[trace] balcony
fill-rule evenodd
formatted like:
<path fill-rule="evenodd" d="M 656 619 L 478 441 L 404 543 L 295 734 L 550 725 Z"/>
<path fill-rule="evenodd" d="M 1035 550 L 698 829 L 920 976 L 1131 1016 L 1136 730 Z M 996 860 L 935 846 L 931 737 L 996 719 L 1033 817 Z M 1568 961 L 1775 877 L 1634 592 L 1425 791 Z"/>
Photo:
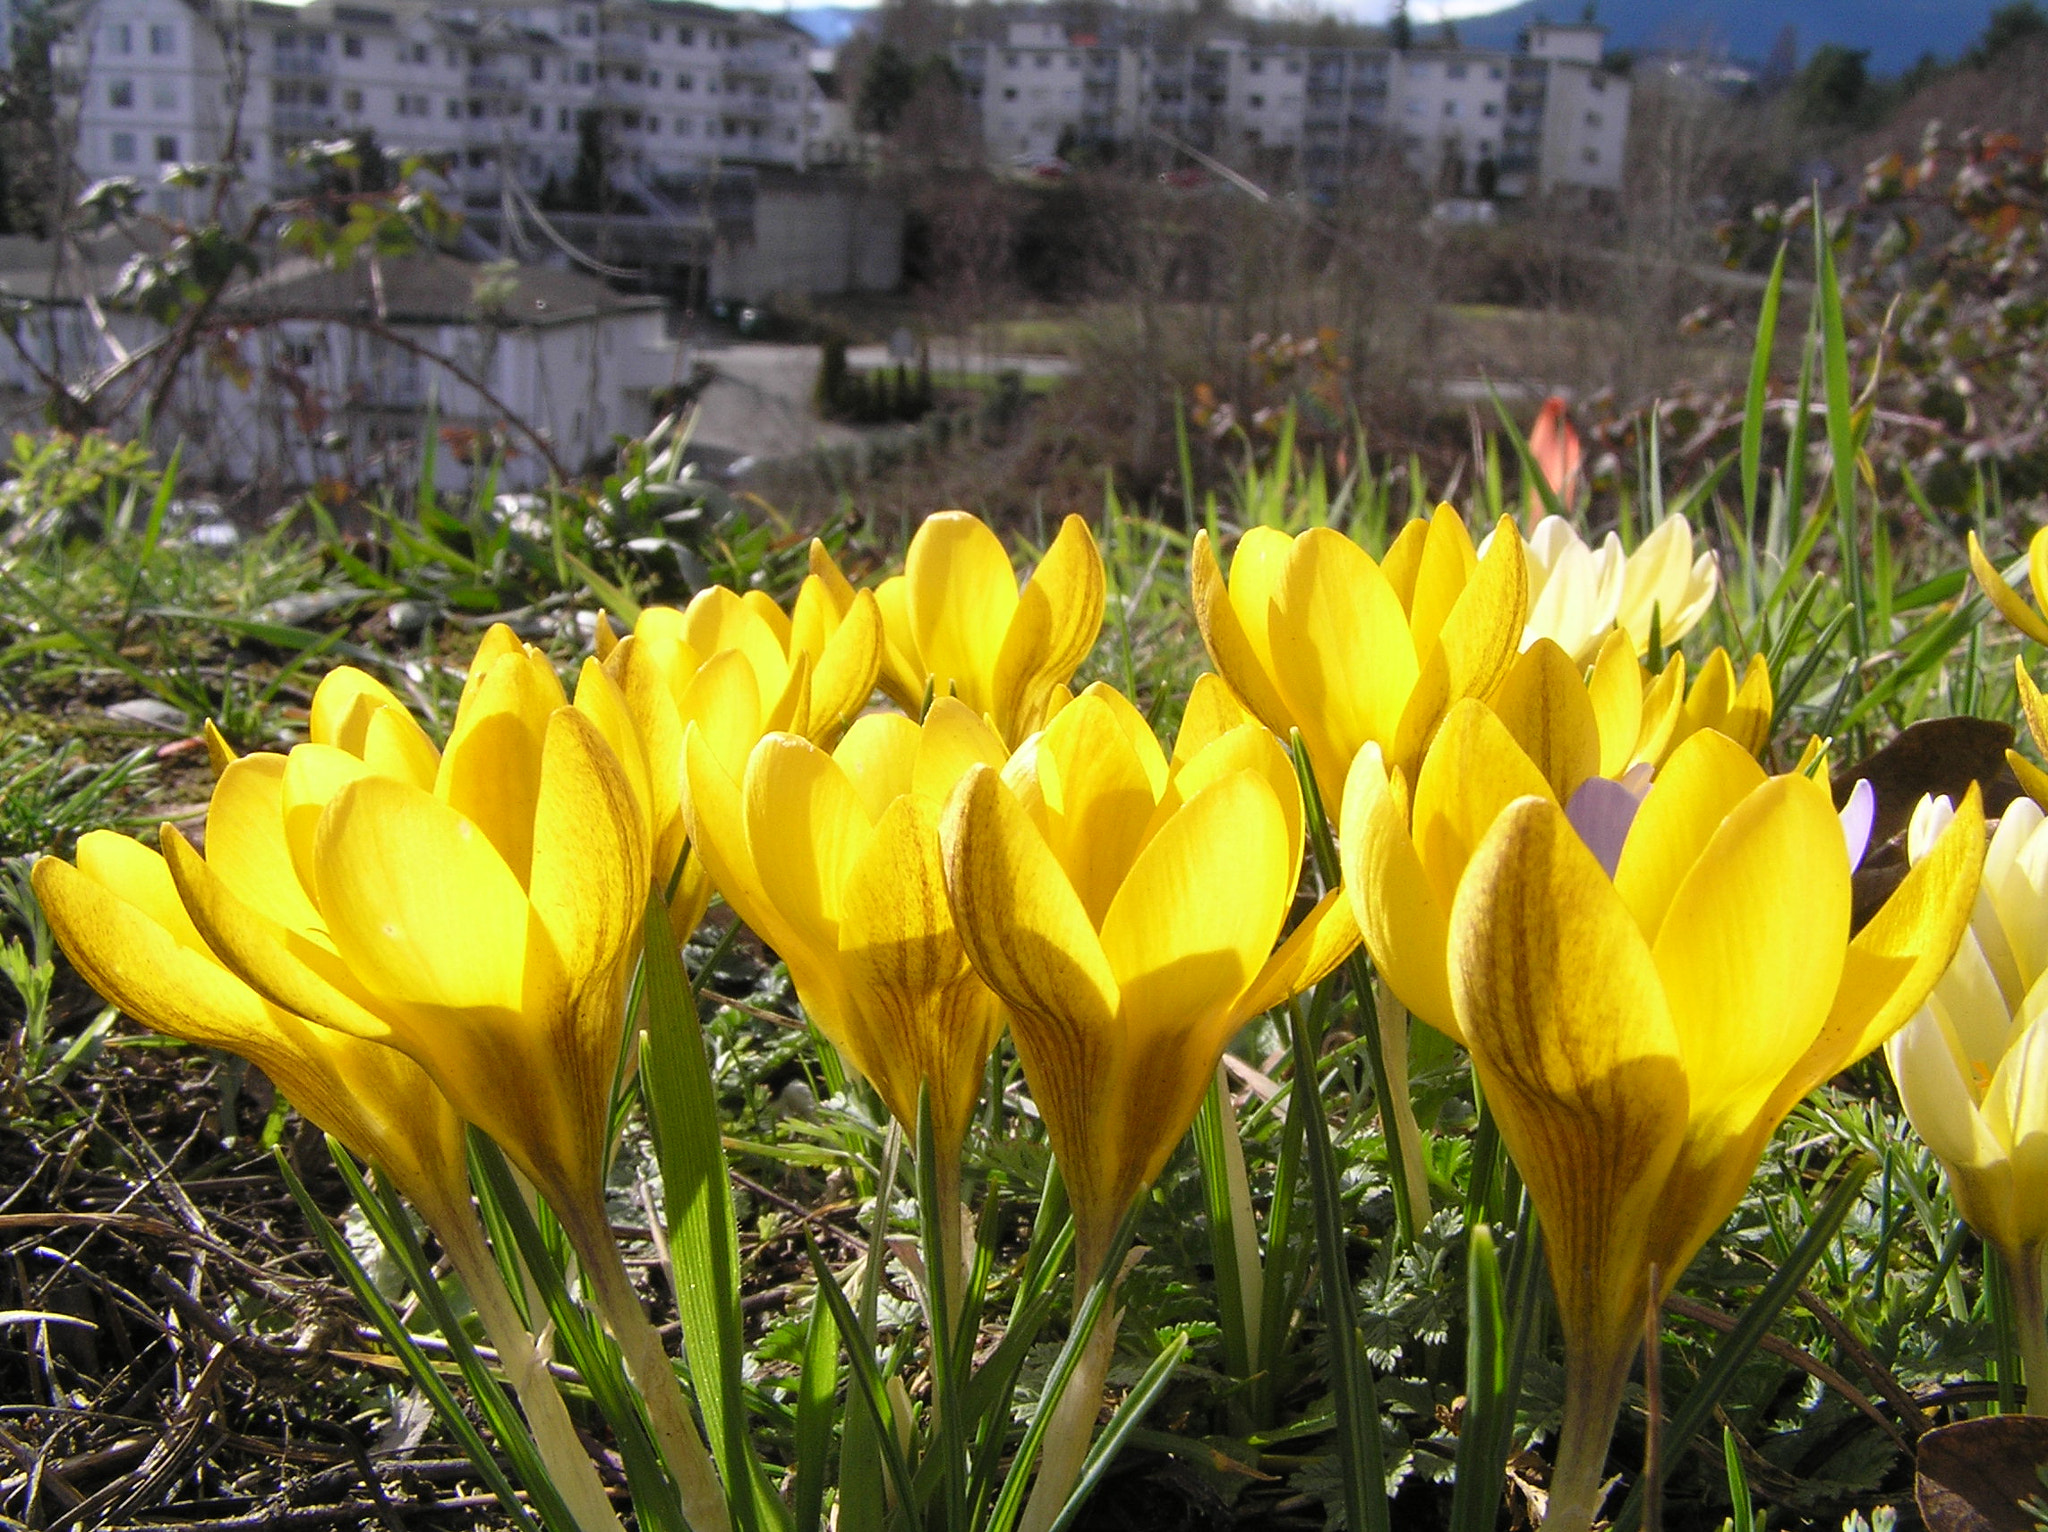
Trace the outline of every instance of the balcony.
<path fill-rule="evenodd" d="M 288 133 L 320 133 L 335 130 L 339 120 L 337 114 L 328 108 L 299 105 L 273 105 L 270 114 L 270 125 L 273 131 Z"/>
<path fill-rule="evenodd" d="M 515 101 L 523 101 L 527 91 L 527 81 L 518 74 L 503 69 L 485 67 L 469 69 L 466 76 L 467 87 L 472 93 Z"/>
<path fill-rule="evenodd" d="M 596 52 L 599 59 L 607 62 L 637 64 L 644 62 L 648 51 L 648 41 L 643 33 L 617 31 L 605 33 L 597 39 Z"/>
<path fill-rule="evenodd" d="M 331 61 L 327 54 L 281 53 L 273 55 L 271 71 L 274 76 L 299 78 L 327 78 L 333 73 Z"/>

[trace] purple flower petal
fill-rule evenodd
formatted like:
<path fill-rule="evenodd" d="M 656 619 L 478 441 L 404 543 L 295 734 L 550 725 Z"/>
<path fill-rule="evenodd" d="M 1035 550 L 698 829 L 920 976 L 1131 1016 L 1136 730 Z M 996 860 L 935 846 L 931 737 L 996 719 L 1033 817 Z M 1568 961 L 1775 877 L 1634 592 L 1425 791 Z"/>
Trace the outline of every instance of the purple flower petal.
<path fill-rule="evenodd" d="M 1854 785 L 1848 799 L 1839 812 L 1851 870 L 1856 871 L 1866 854 L 1873 829 L 1876 805 L 1874 792 L 1867 779 L 1858 779 Z"/>
<path fill-rule="evenodd" d="M 1566 816 L 1610 877 L 1614 876 L 1633 820 L 1640 806 L 1640 798 L 1623 783 L 1603 777 L 1593 777 L 1584 782 L 1572 795 L 1566 807 Z"/>

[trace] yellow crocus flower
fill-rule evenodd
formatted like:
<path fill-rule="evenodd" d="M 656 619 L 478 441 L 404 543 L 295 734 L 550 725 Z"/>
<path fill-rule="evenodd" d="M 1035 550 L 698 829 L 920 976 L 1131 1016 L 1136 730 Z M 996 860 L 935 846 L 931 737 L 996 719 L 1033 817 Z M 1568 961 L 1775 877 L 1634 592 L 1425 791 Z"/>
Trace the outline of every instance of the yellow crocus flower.
<path fill-rule="evenodd" d="M 262 1070 L 308 1120 L 380 1170 L 431 1226 L 461 1278 L 519 1396 L 552 1475 L 581 1526 L 592 1532 L 620 1527 L 535 1343 L 511 1301 L 471 1206 L 462 1122 L 439 1088 L 415 1062 L 400 1051 L 307 1022 L 267 1001 L 220 962 L 188 916 L 163 857 L 128 837 L 97 830 L 80 839 L 75 867 L 55 858 L 40 859 L 31 872 L 37 898 L 60 944 L 87 982 L 136 1021 L 166 1035 L 239 1054 Z M 277 821 L 281 757 L 255 756 L 240 764 L 225 814 L 217 808 L 209 827 L 224 844 L 250 828 L 235 818 L 268 795 L 270 819 Z M 316 715 L 314 733 L 326 733 L 328 720 Z M 331 703 L 341 688 L 325 689 Z"/>
<path fill-rule="evenodd" d="M 897 713 L 874 713 L 857 720 L 833 753 L 789 733 L 769 733 L 754 746 L 739 774 L 731 772 L 705 729 L 693 724 L 685 735 L 690 834 L 726 902 L 786 963 L 805 1013 L 880 1094 L 894 1117 L 915 1131 L 921 1087 L 927 1088 L 942 1182 L 956 1183 L 959 1152 L 980 1090 L 983 1066 L 1002 1023 L 1001 1006 L 969 967 L 946 900 L 939 848 L 939 819 L 946 797 L 971 764 L 1002 765 L 1007 752 L 987 724 L 956 699 L 941 698 L 921 725 Z"/>
<path fill-rule="evenodd" d="M 1156 1175 L 1190 1123 L 1224 1046 L 1246 1021 L 1319 979 L 1349 952 L 1357 937 L 1343 899 L 1334 891 L 1281 943 L 1300 872 L 1303 828 L 1299 790 L 1285 749 L 1211 682 L 1192 705 L 1172 762 L 1140 715 L 1119 693 L 1099 684 L 1086 689 L 1001 770 L 974 765 L 952 797 L 942 828 L 946 882 L 959 932 L 976 970 L 1010 1008 L 1012 1033 L 1074 1205 L 1079 1270 L 1091 1278 L 1130 1202 Z"/>
<path fill-rule="evenodd" d="M 737 595 L 721 586 L 703 591 L 683 609 L 647 607 L 630 635 L 619 639 L 601 622 L 597 642 L 602 669 L 622 693 L 629 727 L 604 729 L 621 760 L 638 763 L 647 780 L 653 845 L 651 873 L 665 892 L 674 881 L 670 919 L 681 938 L 700 923 L 712 889 L 698 856 L 688 851 L 683 805 L 683 735 L 693 722 L 704 729 L 708 741 L 734 775 L 743 769 L 748 750 L 767 732 L 788 731 L 828 747 L 869 700 L 883 657 L 883 629 L 873 594 L 851 589 L 820 541 L 811 545 L 812 572 L 801 585 L 791 613 L 786 616 L 762 591 Z"/>
<path fill-rule="evenodd" d="M 2036 749 L 2048 757 L 2048 701 L 2027 671 L 2023 660 L 2015 658 L 2014 667 L 2018 694 L 2023 716 Z M 2007 749 L 2006 759 L 2022 790 L 2038 805 L 2048 808 L 2048 773 L 2015 750 Z"/>
<path fill-rule="evenodd" d="M 1580 664 L 1591 663 L 1607 636 L 1618 628 L 1625 633 L 1638 657 L 1649 651 L 1653 613 L 1661 642 L 1669 648 L 1695 627 L 1711 605 L 1718 586 L 1718 564 L 1711 551 L 1693 555 L 1693 532 L 1684 515 L 1666 517 L 1632 552 L 1624 552 L 1618 534 L 1610 530 L 1597 549 L 1589 547 L 1566 517 L 1544 517 L 1525 540 L 1529 587 L 1529 610 L 1522 640 L 1525 648 L 1541 637 L 1555 641 Z"/>
<path fill-rule="evenodd" d="M 1118 1224 L 1186 1132 L 1226 1043 L 1248 1020 L 1325 976 L 1358 940 L 1340 891 L 1329 895 L 1281 942 L 1300 873 L 1304 811 L 1290 759 L 1269 730 L 1247 716 L 1216 678 L 1204 678 L 1191 700 L 1171 761 L 1140 714 L 1118 693 L 1098 683 L 1073 700 L 1000 771 L 980 763 L 970 768 L 949 802 L 941 828 L 946 887 L 961 937 L 976 970 L 1009 1007 L 1012 1035 L 1069 1193 L 1074 1218 L 1077 1283 L 1084 1289 L 1100 1275 Z M 1045 1532 L 1079 1473 L 1101 1400 L 1116 1329 L 1113 1313 L 1101 1320 L 1055 1413 L 1022 1528 Z"/>
<path fill-rule="evenodd" d="M 163 839 L 170 871 L 195 926 L 227 967 L 270 1002 L 323 1027 L 400 1050 L 425 1070 L 461 1117 L 487 1133 L 553 1206 L 624 1352 L 693 1523 L 720 1530 L 729 1522 L 715 1470 L 612 1240 L 603 1193 L 611 1088 L 626 1029 L 624 994 L 648 893 L 653 798 L 645 757 L 606 742 L 631 735 L 625 694 L 598 664 L 586 663 L 572 708 L 547 657 L 500 624 L 488 632 L 471 664 L 448 741 L 438 760 L 396 746 L 377 758 L 354 754 L 355 730 L 326 719 L 361 719 L 363 744 L 396 730 L 396 702 L 366 675 L 329 679 L 334 705 L 315 694 L 320 735 L 283 756 L 249 756 L 230 765 L 216 786 L 204 858 L 172 830 Z"/>
<path fill-rule="evenodd" d="M 2048 620 L 2037 607 L 2048 606 L 2048 526 L 2035 531 L 2028 545 L 2028 578 L 2037 605 L 2031 606 L 2013 589 L 1987 555 L 1974 531 L 1968 533 L 1967 548 L 1971 568 L 1985 594 L 2001 614 L 2024 635 L 2037 643 L 2048 644 Z"/>
<path fill-rule="evenodd" d="M 1210 659 L 1249 711 L 1282 739 L 1300 729 L 1325 803 L 1338 803 L 1350 762 L 1370 740 L 1397 766 L 1416 760 L 1453 702 L 1490 693 L 1515 658 L 1527 613 L 1527 574 L 1518 535 L 1505 517 L 1484 556 L 1477 553 L 1458 513 L 1444 504 L 1429 519 L 1409 522 L 1380 562 L 1343 534 L 1321 527 L 1295 537 L 1269 528 L 1252 528 L 1238 542 L 1227 584 L 1205 532 L 1196 536 L 1191 567 L 1195 613 Z"/>
<path fill-rule="evenodd" d="M 1008 746 L 1014 746 L 1042 725 L 1065 695 L 1067 683 L 1094 646 L 1103 615 L 1106 585 L 1100 554 L 1085 521 L 1070 515 L 1021 590 L 1008 553 L 994 531 L 971 513 L 949 509 L 926 518 L 911 541 L 902 575 L 885 580 L 876 593 L 887 637 L 879 685 L 913 717 L 922 710 L 926 695 L 955 697 L 987 720 Z"/>
<path fill-rule="evenodd" d="M 1597 1515 L 1607 1448 L 1649 1304 L 1661 1301 L 1740 1198 L 1773 1131 L 1803 1095 L 1879 1045 L 1925 1000 L 1966 926 L 1984 854 L 1983 817 L 1974 788 L 1947 831 L 1862 930 L 1851 933 L 1851 855 L 1825 783 L 1799 775 L 1771 778 L 1735 743 L 1704 730 L 1680 745 L 1637 807 L 1575 798 L 1568 812 L 1548 792 L 1515 790 L 1497 814 L 1452 819 L 1480 831 L 1464 846 L 1445 838 L 1429 850 L 1451 873 L 1449 988 L 1458 1030 L 1541 1220 L 1566 1349 L 1566 1403 L 1546 1525 L 1581 1532 Z M 1500 761 L 1497 753 L 1466 756 L 1468 774 Z M 1455 718 L 1436 749 L 1461 749 Z"/>
<path fill-rule="evenodd" d="M 1583 791 L 1614 804 L 1637 801 L 1651 778 L 1686 740 L 1706 729 L 1726 737 L 1750 756 L 1763 749 L 1772 712 L 1768 668 L 1760 656 L 1752 660 L 1739 687 L 1726 652 L 1715 650 L 1689 693 L 1679 655 L 1653 683 L 1646 677 L 1625 634 L 1613 631 L 1585 677 L 1559 645 L 1542 638 L 1518 657 L 1487 703 L 1469 700 L 1454 706 L 1417 770 L 1390 768 L 1376 743 L 1363 746 L 1349 776 L 1340 819 L 1344 879 L 1364 941 L 1383 980 L 1412 1013 L 1453 1037 L 1459 1036 L 1445 967 L 1451 902 L 1464 861 L 1500 811 L 1517 797 L 1533 793 L 1567 805 Z"/>
<path fill-rule="evenodd" d="M 391 771 L 353 753 L 345 736 L 232 763 L 217 786 L 204 859 L 173 832 L 164 842 L 169 867 L 195 923 L 227 965 L 280 1007 L 344 1033 L 401 1048 L 433 1076 L 463 1116 L 489 1133 L 552 1200 L 600 1203 L 609 1089 L 624 1029 L 623 987 L 648 883 L 646 802 L 586 714 L 570 708 L 548 660 L 500 627 L 478 649 L 447 746 L 438 758 L 395 754 Z M 360 677 L 349 716 L 371 715 L 364 739 L 399 726 Z M 610 681 L 588 669 L 585 682 L 602 692 Z"/>
<path fill-rule="evenodd" d="M 2048 970 L 2048 823 L 2037 804 L 2023 798 L 2007 806 L 1989 843 L 1971 925 L 1924 1007 L 1885 1044 L 1886 1058 L 1912 1125 L 1942 1163 L 1958 1210 L 2004 1263 L 2014 1301 L 2031 1414 L 2048 1414 L 2048 1330 L 2043 1311 L 2043 1253 L 2048 1247 L 2048 1014 L 2041 979 Z M 1908 829 L 1908 857 L 1917 864 L 1927 856 L 1953 814 L 1947 799 L 1922 800 Z"/>

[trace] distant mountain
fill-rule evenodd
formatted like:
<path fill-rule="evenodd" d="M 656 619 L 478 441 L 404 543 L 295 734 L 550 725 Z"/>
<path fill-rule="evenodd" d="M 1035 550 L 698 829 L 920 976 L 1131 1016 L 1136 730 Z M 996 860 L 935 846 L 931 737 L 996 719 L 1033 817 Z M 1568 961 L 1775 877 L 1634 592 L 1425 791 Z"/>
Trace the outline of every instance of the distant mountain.
<path fill-rule="evenodd" d="M 840 5 L 792 8 L 786 12 L 787 18 L 807 32 L 823 47 L 837 48 L 856 32 L 875 20 L 875 8 Z"/>
<path fill-rule="evenodd" d="M 1609 0 L 1597 6 L 1596 19 L 1609 28 L 1609 48 L 1635 50 L 1716 48 L 1737 59 L 1759 63 L 1768 58 L 1784 27 L 1794 27 L 1801 63 L 1825 42 L 1869 51 L 1872 72 L 1897 75 L 1927 53 L 1953 61 L 1982 35 L 1997 0 Z M 1455 23 L 1460 42 L 1472 47 L 1513 47 L 1523 27 L 1534 20 L 1577 21 L 1583 7 L 1575 0 L 1525 0 L 1507 9 Z M 1418 38 L 1432 38 L 1436 26 L 1423 21 L 1428 5 L 1412 6 Z"/>

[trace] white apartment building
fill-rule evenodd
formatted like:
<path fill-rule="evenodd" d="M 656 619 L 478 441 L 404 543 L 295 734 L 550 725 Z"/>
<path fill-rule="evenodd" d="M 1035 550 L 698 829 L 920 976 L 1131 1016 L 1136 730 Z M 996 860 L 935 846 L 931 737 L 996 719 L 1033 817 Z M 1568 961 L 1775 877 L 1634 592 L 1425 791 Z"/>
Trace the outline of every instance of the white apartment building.
<path fill-rule="evenodd" d="M 371 131 L 382 145 L 443 156 L 452 188 L 473 205 L 495 204 L 509 179 L 531 194 L 574 173 L 586 115 L 602 126 L 615 183 L 657 205 L 661 180 L 746 165 L 798 168 L 844 154 L 844 141 L 811 67 L 811 39 L 785 19 L 672 0 L 564 0 L 506 7 L 438 6 L 423 0 L 314 0 L 303 6 L 224 0 L 92 0 L 54 58 L 75 122 L 77 164 L 85 181 L 121 174 L 152 181 L 170 163 L 222 161 L 233 143 L 255 197 L 290 186 L 289 154 L 308 141 Z M 167 186 L 153 193 L 160 211 L 179 212 L 181 193 Z"/>
<path fill-rule="evenodd" d="M 1103 43 L 1093 36 L 1069 35 L 1055 22 L 1009 22 L 1003 42 L 961 41 L 951 47 L 991 158 L 1018 164 L 1042 160 L 1066 144 L 1109 146 L 1155 131 L 1214 154 L 1291 151 L 1311 187 L 1334 187 L 1364 157 L 1393 148 L 1433 195 L 1525 196 L 1570 188 L 1619 191 L 1629 110 L 1629 82 L 1600 68 L 1604 30 L 1592 25 L 1530 27 L 1519 52 L 1307 47 L 1218 34 L 1187 44 Z"/>

